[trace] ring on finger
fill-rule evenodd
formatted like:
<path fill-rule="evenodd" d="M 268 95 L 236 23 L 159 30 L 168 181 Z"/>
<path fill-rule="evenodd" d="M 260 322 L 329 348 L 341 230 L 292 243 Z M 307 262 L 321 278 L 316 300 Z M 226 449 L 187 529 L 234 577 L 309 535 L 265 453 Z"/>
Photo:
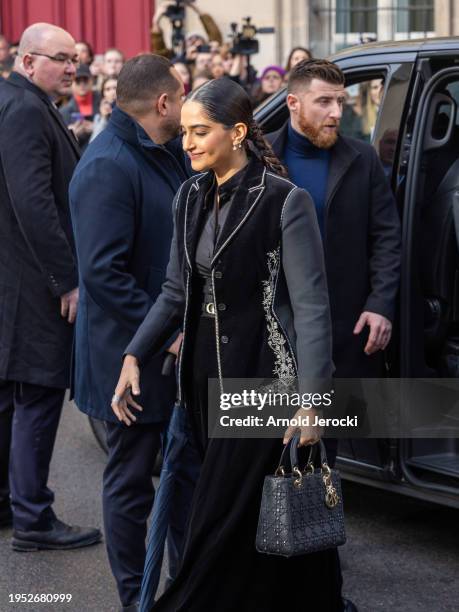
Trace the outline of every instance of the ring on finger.
<path fill-rule="evenodd" d="M 121 398 L 122 397 L 115 393 L 114 393 L 112 397 L 112 403 L 117 404 L 120 402 Z"/>

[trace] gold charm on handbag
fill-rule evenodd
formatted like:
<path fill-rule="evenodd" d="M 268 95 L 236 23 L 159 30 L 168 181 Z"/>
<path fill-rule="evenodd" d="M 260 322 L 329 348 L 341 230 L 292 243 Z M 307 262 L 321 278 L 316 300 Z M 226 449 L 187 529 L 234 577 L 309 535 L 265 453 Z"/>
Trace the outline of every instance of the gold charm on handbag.
<path fill-rule="evenodd" d="M 325 503 L 327 507 L 331 509 L 337 506 L 339 501 L 339 497 L 335 488 L 332 483 L 331 476 L 331 471 L 328 465 L 324 463 L 322 466 L 322 473 L 323 481 L 325 488 Z"/>

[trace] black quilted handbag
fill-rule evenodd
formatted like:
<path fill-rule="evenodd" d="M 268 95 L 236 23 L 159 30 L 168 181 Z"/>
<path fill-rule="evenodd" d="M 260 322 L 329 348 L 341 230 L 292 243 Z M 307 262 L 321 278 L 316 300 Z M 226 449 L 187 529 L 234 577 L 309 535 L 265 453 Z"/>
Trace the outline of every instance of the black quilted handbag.
<path fill-rule="evenodd" d="M 279 465 L 274 475 L 265 476 L 256 540 L 256 548 L 259 552 L 290 557 L 329 549 L 346 543 L 340 474 L 328 466 L 325 447 L 322 440 L 312 446 L 306 466 L 302 472 L 299 467 L 297 448 L 300 434 L 296 434 L 285 447 L 282 453 Z M 320 446 L 321 467 L 317 469 L 313 468 L 317 446 Z M 289 451 L 291 472 L 285 471 Z"/>

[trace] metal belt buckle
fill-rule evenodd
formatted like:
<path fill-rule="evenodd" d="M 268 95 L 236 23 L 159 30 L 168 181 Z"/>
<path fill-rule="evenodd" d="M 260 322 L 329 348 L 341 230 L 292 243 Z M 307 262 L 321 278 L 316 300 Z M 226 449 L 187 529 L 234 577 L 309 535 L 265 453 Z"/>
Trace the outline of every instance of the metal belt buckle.
<path fill-rule="evenodd" d="M 215 314 L 215 305 L 212 301 L 211 303 L 207 303 L 205 306 L 206 313 L 214 316 Z"/>

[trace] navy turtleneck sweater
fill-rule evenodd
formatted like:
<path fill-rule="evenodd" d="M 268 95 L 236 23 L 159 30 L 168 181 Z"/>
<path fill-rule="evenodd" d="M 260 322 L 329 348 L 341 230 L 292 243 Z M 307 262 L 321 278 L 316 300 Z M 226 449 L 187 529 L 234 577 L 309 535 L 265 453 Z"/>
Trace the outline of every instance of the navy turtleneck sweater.
<path fill-rule="evenodd" d="M 324 213 L 327 181 L 328 177 L 330 155 L 330 151 L 326 149 L 321 149 L 312 144 L 306 137 L 295 130 L 289 120 L 288 129 L 288 137 L 284 151 L 283 160 L 288 170 L 290 178 L 297 186 L 304 189 L 309 192 L 314 202 L 322 238 L 324 235 Z"/>

